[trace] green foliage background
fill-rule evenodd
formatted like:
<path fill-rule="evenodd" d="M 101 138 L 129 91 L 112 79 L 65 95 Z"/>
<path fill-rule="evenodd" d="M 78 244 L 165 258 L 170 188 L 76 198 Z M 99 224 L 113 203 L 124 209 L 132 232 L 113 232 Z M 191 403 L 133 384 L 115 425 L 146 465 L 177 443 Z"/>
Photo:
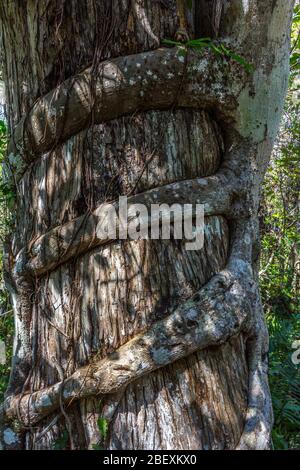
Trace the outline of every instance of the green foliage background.
<path fill-rule="evenodd" d="M 270 332 L 270 383 L 274 409 L 275 423 L 273 433 L 274 449 L 300 448 L 300 365 L 294 365 L 291 358 L 293 352 L 292 345 L 295 340 L 300 340 L 299 275 L 300 271 L 299 243 L 300 239 L 299 230 L 300 226 L 299 213 L 299 177 L 300 135 L 299 112 L 300 81 L 299 72 L 300 43 L 299 39 L 300 17 L 300 5 L 295 7 L 292 36 L 291 69 L 290 85 L 281 130 L 264 183 L 262 204 L 260 212 L 262 245 L 260 278 L 262 297 Z M 3 398 L 9 377 L 13 335 L 13 319 L 7 292 L 4 287 L 2 272 L 0 270 L 0 341 L 4 341 L 6 346 L 6 364 L 0 366 L 0 402 Z M 6 185 L 1 166 L 0 171 L 0 242 L 2 246 L 11 226 L 11 212 L 14 202 L 14 191 Z M 6 130 L 4 121 L 0 121 L 0 162 L 4 163 L 6 144 Z M 1 248 L 0 261 L 2 266 L 2 250 Z"/>
<path fill-rule="evenodd" d="M 300 151 L 300 124 L 299 120 L 300 94 L 300 43 L 299 39 L 300 25 L 300 5 L 295 6 L 292 34 L 291 71 L 290 81 L 281 130 L 264 183 L 263 198 L 261 210 L 261 226 L 262 246 L 260 279 L 262 296 L 270 333 L 270 383 L 272 394 L 275 419 L 273 434 L 274 447 L 278 449 L 300 448 L 300 365 L 293 364 L 291 357 L 293 352 L 292 345 L 296 340 L 300 340 L 300 312 L 299 289 L 300 259 L 299 253 L 300 235 L 299 203 L 300 169 L 299 163 Z"/>

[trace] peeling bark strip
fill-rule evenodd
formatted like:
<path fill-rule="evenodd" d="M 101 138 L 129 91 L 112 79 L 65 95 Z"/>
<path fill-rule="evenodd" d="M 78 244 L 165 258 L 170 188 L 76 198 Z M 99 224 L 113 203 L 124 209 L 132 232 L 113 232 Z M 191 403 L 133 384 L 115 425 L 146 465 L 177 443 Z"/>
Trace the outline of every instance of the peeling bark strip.
<path fill-rule="evenodd" d="M 39 276 L 55 268 L 73 257 L 81 254 L 92 248 L 107 243 L 112 239 L 100 237 L 96 227 L 107 228 L 109 214 L 104 210 L 104 206 L 100 205 L 97 209 L 65 224 L 57 227 L 44 234 L 27 247 L 21 250 L 16 259 L 14 273 L 16 278 L 28 275 Z M 131 197 L 127 201 L 128 205 L 133 204 L 143 204 L 150 214 L 151 204 L 192 204 L 194 208 L 196 204 L 204 204 L 204 216 L 217 215 L 233 216 L 235 209 L 234 200 L 243 197 L 238 183 L 238 179 L 231 170 L 226 168 L 219 171 L 216 175 L 206 178 L 181 181 L 149 190 Z M 113 207 L 118 211 L 118 203 L 113 203 Z"/>
<path fill-rule="evenodd" d="M 63 382 L 63 391 L 61 382 L 42 390 L 29 394 L 7 398 L 0 412 L 2 421 L 11 420 L 18 416 L 23 426 L 32 426 L 59 407 L 61 392 L 63 401 L 66 405 L 75 399 L 80 399 L 95 395 L 103 395 L 117 392 L 134 380 L 140 377 L 190 354 L 197 350 L 222 344 L 241 331 L 248 332 L 251 323 L 251 282 L 239 278 L 246 275 L 251 277 L 251 269 L 249 265 L 250 271 L 235 273 L 228 270 L 219 273 L 203 288 L 197 294 L 177 308 L 174 312 L 164 319 L 152 325 L 148 331 L 139 335 L 102 360 L 92 362 L 88 365 L 79 369 Z M 245 281 L 250 285 L 247 292 L 244 287 Z"/>
<path fill-rule="evenodd" d="M 80 74 L 67 80 L 52 91 L 38 100 L 31 110 L 16 127 L 8 148 L 8 153 L 11 163 L 15 165 L 18 154 L 28 164 L 40 155 L 50 150 L 59 143 L 89 126 L 92 110 L 94 123 L 104 122 L 137 111 L 143 111 L 151 109 L 167 109 L 172 106 L 211 109 L 229 117 L 237 106 L 237 98 L 245 75 L 243 68 L 233 62 L 225 62 L 208 49 L 201 52 L 189 51 L 186 59 L 178 52 L 177 48 L 164 49 L 123 57 L 100 63 L 97 69 L 89 68 Z M 21 174 L 24 170 L 24 166 L 21 162 L 17 171 Z"/>

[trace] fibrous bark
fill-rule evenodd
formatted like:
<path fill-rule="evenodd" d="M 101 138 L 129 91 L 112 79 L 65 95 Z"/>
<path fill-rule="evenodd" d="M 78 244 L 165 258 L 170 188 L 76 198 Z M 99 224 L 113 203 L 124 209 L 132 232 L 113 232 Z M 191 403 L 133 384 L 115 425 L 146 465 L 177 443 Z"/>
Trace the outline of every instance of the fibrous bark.
<path fill-rule="evenodd" d="M 269 447 L 272 418 L 266 363 L 268 341 L 259 296 L 256 271 L 258 239 L 257 216 L 260 186 L 277 131 L 287 84 L 289 30 L 293 1 L 260 2 L 256 0 L 203 2 L 189 13 L 190 34 L 202 36 L 208 29 L 254 66 L 250 74 L 238 63 L 207 51 L 180 55 L 177 49 L 158 48 L 161 38 L 175 35 L 177 23 L 175 1 L 166 8 L 160 3 L 136 0 L 129 2 L 71 1 L 67 4 L 29 1 L 13 10 L 9 3 L 0 7 L 11 135 L 9 158 L 18 186 L 18 222 L 6 260 L 7 278 L 15 312 L 16 334 L 13 368 L 7 396 L 0 413 L 5 447 L 49 448 L 66 425 L 69 432 L 71 448 L 90 447 L 98 441 L 97 416 L 106 416 L 110 425 L 106 448 L 241 448 L 264 449 Z M 103 203 L 129 194 L 131 203 L 204 203 L 206 219 L 205 245 L 199 253 L 185 251 L 184 244 L 174 240 L 161 242 L 148 240 L 119 242 L 97 237 L 97 225 L 104 223 Z M 28 64 L 21 64 L 17 47 L 27 52 Z M 78 25 L 77 14 L 84 14 L 84 28 Z M 19 76 L 27 83 L 23 88 L 18 85 Z M 18 419 L 18 429 L 11 426 Z"/>

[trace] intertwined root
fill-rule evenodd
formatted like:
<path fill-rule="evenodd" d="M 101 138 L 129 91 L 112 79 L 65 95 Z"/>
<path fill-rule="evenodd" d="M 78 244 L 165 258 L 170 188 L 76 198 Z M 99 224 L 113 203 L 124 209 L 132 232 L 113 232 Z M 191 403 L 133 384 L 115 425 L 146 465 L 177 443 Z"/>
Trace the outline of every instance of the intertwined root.
<path fill-rule="evenodd" d="M 245 428 L 238 448 L 267 448 L 270 438 L 270 407 L 264 358 L 266 350 L 265 329 L 257 326 L 262 323 L 258 293 L 249 258 L 249 250 L 245 249 L 251 234 L 251 219 L 246 219 L 236 224 L 231 252 L 226 269 L 217 274 L 197 293 L 163 319 L 155 323 L 144 333 L 138 335 L 102 360 L 94 361 L 78 370 L 66 379 L 42 390 L 8 397 L 0 409 L 4 433 L 7 428 L 6 423 L 18 419 L 20 427 L 33 426 L 60 407 L 61 401 L 66 405 L 75 399 L 80 399 L 96 395 L 107 395 L 120 391 L 127 385 L 138 378 L 186 356 L 200 349 L 223 344 L 235 335 L 242 334 L 248 339 L 249 351 L 249 369 L 250 373 L 248 407 Z M 239 256 L 242 252 L 246 253 L 244 257 Z"/>

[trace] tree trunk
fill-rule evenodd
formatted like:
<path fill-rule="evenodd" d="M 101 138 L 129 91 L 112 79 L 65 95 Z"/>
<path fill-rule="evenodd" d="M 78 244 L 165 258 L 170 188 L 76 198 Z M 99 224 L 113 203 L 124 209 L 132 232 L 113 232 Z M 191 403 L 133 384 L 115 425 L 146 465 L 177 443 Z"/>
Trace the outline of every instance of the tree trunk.
<path fill-rule="evenodd" d="M 293 0 L 229 0 L 197 1 L 185 12 L 190 38 L 216 37 L 239 57 L 220 56 L 208 48 L 179 55 L 176 48 L 159 49 L 162 38 L 174 38 L 180 23 L 178 1 L 122 0 L 15 1 L 1 0 L 0 11 L 4 77 L 6 86 L 8 120 L 11 133 L 8 158 L 17 189 L 16 224 L 6 251 L 6 281 L 12 297 L 16 327 L 12 375 L 2 411 L 2 440 L 4 448 L 51 449 L 67 429 L 66 448 L 79 449 L 91 448 L 97 443 L 108 449 L 260 449 L 269 448 L 272 412 L 267 379 L 267 335 L 260 303 L 256 271 L 259 249 L 257 216 L 260 187 L 279 124 L 288 78 L 289 32 Z M 102 240 L 94 232 L 102 216 L 100 203 L 116 200 L 121 194 L 130 196 L 133 202 L 197 202 L 205 204 L 205 246 L 199 251 L 187 251 L 183 240 Z M 99 436 L 98 418 L 105 418 L 109 424 L 107 437 Z M 238 61 L 242 59 L 254 66 L 250 71 Z"/>

